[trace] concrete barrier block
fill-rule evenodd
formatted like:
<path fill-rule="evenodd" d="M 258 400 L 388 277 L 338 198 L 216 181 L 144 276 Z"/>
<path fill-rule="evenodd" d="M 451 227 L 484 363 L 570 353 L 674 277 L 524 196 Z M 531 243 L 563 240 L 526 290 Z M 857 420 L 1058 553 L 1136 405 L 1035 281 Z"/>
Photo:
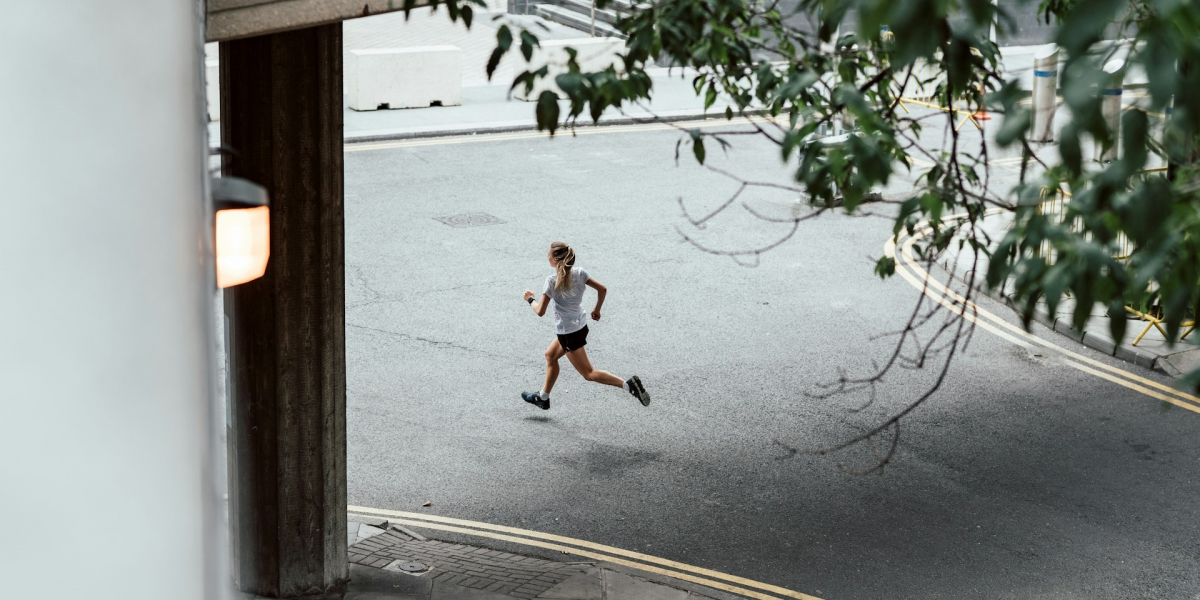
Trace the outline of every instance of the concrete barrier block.
<path fill-rule="evenodd" d="M 462 51 L 454 46 L 442 46 L 350 50 L 344 69 L 349 108 L 358 111 L 371 111 L 380 109 L 419 108 L 433 105 L 452 106 L 462 104 Z"/>
<path fill-rule="evenodd" d="M 577 51 L 577 61 L 582 71 L 586 72 L 603 70 L 614 65 L 619 71 L 623 69 L 623 61 L 620 55 L 625 53 L 625 43 L 623 39 L 606 37 L 567 40 L 546 40 L 541 42 L 540 47 L 535 49 L 527 69 L 532 71 L 548 66 L 548 76 L 540 80 L 527 95 L 523 85 L 514 90 L 514 96 L 521 100 L 536 101 L 542 91 L 548 90 L 556 93 L 561 97 L 566 97 L 554 82 L 554 77 L 567 71 L 568 54 L 565 48 L 570 47 Z"/>

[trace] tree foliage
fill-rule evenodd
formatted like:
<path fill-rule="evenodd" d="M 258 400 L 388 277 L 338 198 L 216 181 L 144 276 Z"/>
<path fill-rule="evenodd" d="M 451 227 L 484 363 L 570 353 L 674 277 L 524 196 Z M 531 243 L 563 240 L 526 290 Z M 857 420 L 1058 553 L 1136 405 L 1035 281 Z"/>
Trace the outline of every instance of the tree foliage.
<path fill-rule="evenodd" d="M 986 0 L 800 0 L 792 3 L 733 0 L 654 0 L 630 12 L 617 26 L 629 37 L 621 66 L 584 73 L 573 60 L 555 80 L 568 98 L 566 118 L 538 103 L 539 126 L 552 131 L 585 115 L 595 119 L 608 107 L 623 108 L 651 97 L 655 89 L 645 69 L 665 63 L 694 70 L 694 90 L 708 107 L 721 95 L 734 103 L 725 118 L 760 112 L 774 118 L 757 131 L 779 146 L 781 163 L 817 205 L 832 206 L 837 197 L 852 212 L 872 189 L 887 184 L 897 165 L 926 164 L 919 186 L 902 204 L 894 225 L 897 233 L 926 221 L 934 227 L 935 252 L 961 233 L 982 251 L 994 250 L 986 281 L 995 287 L 1010 279 L 1027 324 L 1039 300 L 1055 308 L 1066 296 L 1075 299 L 1074 325 L 1082 329 L 1097 303 L 1109 309 L 1115 339 L 1123 338 L 1126 306 L 1160 305 L 1171 336 L 1195 314 L 1200 295 L 1200 232 L 1197 210 L 1197 135 L 1200 131 L 1200 92 L 1200 57 L 1200 4 L 1183 0 L 1046 0 L 1034 9 L 1056 28 L 1055 39 L 1066 56 L 1059 85 L 1067 117 L 1058 135 L 1060 163 L 1024 165 L 1021 182 L 1009 190 L 988 186 L 988 141 L 969 149 L 960 146 L 955 120 L 983 106 L 1004 116 L 994 141 L 1002 147 L 1022 147 L 1033 164 L 1029 127 L 1031 118 L 1017 75 L 999 71 L 999 49 L 988 37 L 993 23 L 1002 36 L 1015 23 L 1010 14 Z M 1138 110 L 1125 110 L 1118 141 L 1103 117 L 1101 90 L 1109 77 L 1101 66 L 1118 54 L 1126 57 L 1123 72 L 1145 72 L 1147 97 Z M 994 207 L 1015 212 L 1015 225 L 998 246 L 979 239 L 975 223 Z M 1038 202 L 1048 188 L 1072 191 L 1067 218 L 1058 223 L 1039 213 Z M 966 109 L 914 116 L 902 108 L 900 98 L 917 89 L 927 90 L 938 105 Z M 814 134 L 834 122 L 853 123 L 858 133 L 838 144 L 823 144 Z M 1120 143 L 1120 159 L 1101 165 L 1084 157 L 1089 140 L 1102 147 Z M 955 133 L 943 147 L 933 149 L 919 140 L 923 127 L 947 125 Z M 1171 162 L 1169 177 L 1145 174 L 1146 162 L 1156 154 Z M 715 135 L 694 130 L 687 133 L 697 161 L 704 163 L 704 142 Z M 513 85 L 531 85 L 547 72 L 523 72 Z M 1152 135 L 1156 118 L 1168 119 L 1161 139 Z M 944 222 L 943 216 L 962 213 L 967 219 Z M 876 269 L 884 277 L 891 272 L 883 259 Z"/>

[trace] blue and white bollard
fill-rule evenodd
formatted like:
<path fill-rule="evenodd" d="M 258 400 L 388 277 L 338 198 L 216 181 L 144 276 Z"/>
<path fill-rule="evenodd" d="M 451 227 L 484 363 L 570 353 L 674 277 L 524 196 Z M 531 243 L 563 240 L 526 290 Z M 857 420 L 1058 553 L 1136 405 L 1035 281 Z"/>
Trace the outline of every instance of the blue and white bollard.
<path fill-rule="evenodd" d="M 1053 142 L 1054 138 L 1053 122 L 1057 107 L 1057 74 L 1059 49 L 1056 44 L 1046 44 L 1035 53 L 1032 89 L 1032 101 L 1033 117 L 1032 142 Z"/>

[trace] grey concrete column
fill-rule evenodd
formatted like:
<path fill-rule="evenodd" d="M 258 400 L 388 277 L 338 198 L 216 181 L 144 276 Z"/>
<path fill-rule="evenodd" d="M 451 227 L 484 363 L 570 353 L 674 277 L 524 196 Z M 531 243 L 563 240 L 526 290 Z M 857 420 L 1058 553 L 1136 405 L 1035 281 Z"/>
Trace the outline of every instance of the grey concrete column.
<path fill-rule="evenodd" d="M 226 157 L 224 172 L 265 185 L 271 200 L 270 262 L 263 278 L 225 291 L 230 408 L 229 457 L 231 542 L 235 582 L 241 590 L 278 598 L 338 591 L 349 577 L 346 551 L 346 477 L 342 111 L 341 23 L 221 43 L 220 52 L 222 142 L 237 153 Z"/>

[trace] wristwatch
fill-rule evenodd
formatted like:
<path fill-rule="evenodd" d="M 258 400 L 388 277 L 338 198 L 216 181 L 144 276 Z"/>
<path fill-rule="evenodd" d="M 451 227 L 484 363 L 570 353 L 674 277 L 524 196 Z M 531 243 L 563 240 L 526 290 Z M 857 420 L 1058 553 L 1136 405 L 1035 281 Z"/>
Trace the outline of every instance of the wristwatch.
<path fill-rule="evenodd" d="M 527 299 L 528 304 L 532 305 L 534 301 L 534 298 L 532 297 L 528 298 Z"/>

